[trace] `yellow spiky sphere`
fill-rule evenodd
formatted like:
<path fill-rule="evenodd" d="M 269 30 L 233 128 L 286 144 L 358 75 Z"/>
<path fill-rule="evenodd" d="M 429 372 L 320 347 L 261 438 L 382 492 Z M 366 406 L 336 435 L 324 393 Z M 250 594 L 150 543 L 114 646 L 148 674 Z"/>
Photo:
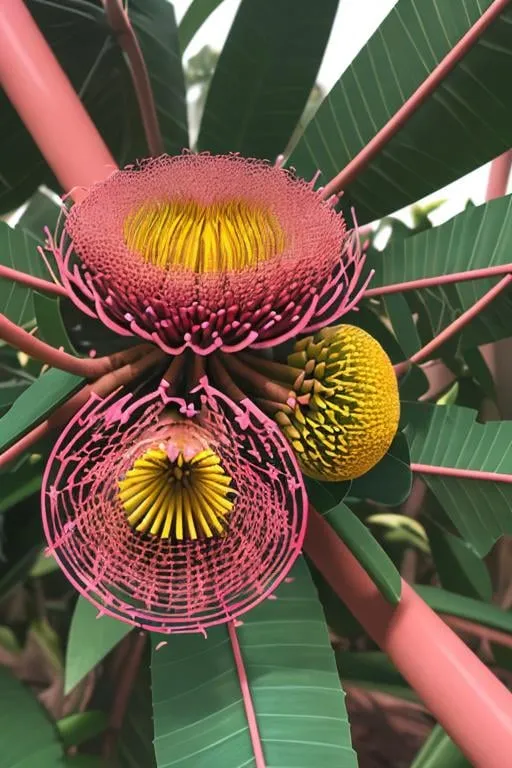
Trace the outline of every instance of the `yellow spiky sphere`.
<path fill-rule="evenodd" d="M 295 451 L 304 474 L 316 479 L 334 481 L 354 479 L 368 472 L 387 452 L 398 428 L 400 407 L 397 380 L 392 364 L 384 350 L 374 338 L 358 327 L 347 325 L 328 327 L 315 335 L 299 340 L 288 360 L 288 365 L 302 370 L 294 385 L 297 401 L 294 407 L 286 406 L 276 414 L 276 420 Z"/>

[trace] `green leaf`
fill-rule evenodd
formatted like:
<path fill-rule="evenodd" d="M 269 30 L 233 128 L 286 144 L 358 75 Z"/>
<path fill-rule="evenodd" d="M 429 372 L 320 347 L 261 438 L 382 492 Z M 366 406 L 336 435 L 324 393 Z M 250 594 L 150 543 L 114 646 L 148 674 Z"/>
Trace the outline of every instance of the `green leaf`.
<path fill-rule="evenodd" d="M 43 190 L 37 190 L 30 199 L 23 213 L 16 224 L 16 229 L 20 229 L 30 234 L 35 241 L 42 245 L 45 240 L 44 228 L 47 227 L 53 234 L 56 230 L 61 208 L 50 194 Z M 45 251 L 46 258 L 52 260 L 52 255 Z"/>
<path fill-rule="evenodd" d="M 257 0 L 242 0 L 219 60 L 209 89 L 198 140 L 199 148 L 218 153 L 239 152 L 244 156 L 272 159 L 283 152 L 302 113 L 314 84 L 338 6 L 338 0 L 323 0 L 321 4 L 314 4 L 307 0 Z"/>
<path fill-rule="evenodd" d="M 77 601 L 71 622 L 67 647 L 65 671 L 65 694 L 69 693 L 118 643 L 122 639 L 132 630 L 131 626 L 107 616 L 98 617 L 98 609 L 86 600 L 80 596 Z"/>
<path fill-rule="evenodd" d="M 48 273 L 43 261 L 37 251 L 37 243 L 29 233 L 21 228 L 13 229 L 4 222 L 0 222 L 0 264 L 44 279 L 48 279 Z M 35 316 L 33 302 L 33 291 L 25 286 L 0 277 L 0 311 L 16 324 L 22 326 L 33 326 Z M 1 180 L 0 182 L 0 196 L 1 194 Z"/>
<path fill-rule="evenodd" d="M 157 768 L 153 742 L 154 735 L 153 722 L 153 712 L 151 686 L 150 653 L 147 647 L 148 653 L 145 653 L 139 671 L 128 705 L 118 743 L 118 752 L 120 768 Z"/>
<path fill-rule="evenodd" d="M 57 721 L 56 726 L 63 744 L 66 749 L 72 746 L 77 746 L 103 733 L 107 726 L 108 721 L 105 713 L 98 710 L 89 710 L 89 711 L 72 714 Z"/>
<path fill-rule="evenodd" d="M 439 579 L 443 588 L 470 597 L 487 601 L 491 601 L 493 592 L 490 576 L 486 565 L 466 542 L 444 530 L 434 522 L 427 521 L 426 526 L 430 547 Z"/>
<path fill-rule="evenodd" d="M 411 768 L 470 768 L 471 765 L 462 754 L 458 748 L 438 723 L 434 728 L 416 756 Z"/>
<path fill-rule="evenodd" d="M 403 351 L 405 358 L 409 358 L 421 348 L 421 341 L 410 309 L 407 301 L 403 295 L 398 293 L 387 295 L 384 300 L 384 305 L 389 319 L 396 337 Z"/>
<path fill-rule="evenodd" d="M 470 598 L 436 587 L 415 584 L 414 588 L 421 598 L 435 611 L 439 613 L 449 614 L 457 617 L 467 619 L 474 622 L 512 634 L 512 613 L 504 610 L 495 605 Z"/>
<path fill-rule="evenodd" d="M 4 451 L 21 437 L 43 421 L 58 407 L 85 385 L 86 379 L 55 369 L 50 369 L 25 390 L 4 416 L 0 420 L 0 451 Z"/>
<path fill-rule="evenodd" d="M 341 503 L 322 514 L 335 532 L 344 542 L 369 575 L 383 595 L 389 602 L 396 605 L 400 601 L 401 587 L 400 575 L 391 560 L 367 528 L 345 503 Z"/>
<path fill-rule="evenodd" d="M 0 689 L 2 693 L 0 708 L 0 752 L 3 768 L 55 768 L 60 765 L 63 755 L 56 731 L 44 711 L 30 691 L 11 675 L 7 669 L 0 667 Z"/>
<path fill-rule="evenodd" d="M 351 686 L 368 690 L 377 691 L 403 699 L 417 702 L 417 697 L 415 693 L 389 660 L 384 653 L 377 651 L 356 652 L 352 651 L 337 651 L 335 653 L 339 673 L 343 683 Z"/>
<path fill-rule="evenodd" d="M 33 461 L 29 460 L 22 463 L 23 464 L 11 472 L 0 474 L 2 489 L 2 494 L 0 498 L 0 514 L 4 512 L 39 490 L 41 486 L 43 467 L 42 460 Z"/>
<path fill-rule="evenodd" d="M 274 600 L 267 600 L 246 614 L 236 633 L 254 706 L 266 764 L 275 768 L 291 766 L 305 768 L 323 766 L 356 767 L 356 758 L 351 746 L 347 716 L 339 681 L 322 614 L 309 573 L 303 561 L 298 561 L 292 572 L 293 581 L 280 586 Z M 207 639 L 198 634 L 170 636 L 166 646 L 157 650 L 161 638 L 153 635 L 152 673 L 156 755 L 158 765 L 162 767 L 171 763 L 177 768 L 209 768 L 217 765 L 227 768 L 254 765 L 254 755 L 230 638 L 226 626 L 210 629 Z"/>
<path fill-rule="evenodd" d="M 47 343 L 56 348 L 62 347 L 65 352 L 76 356 L 77 353 L 70 340 L 60 312 L 60 300 L 46 296 L 34 290 L 33 299 L 38 331 L 38 337 Z"/>
<path fill-rule="evenodd" d="M 459 406 L 437 406 L 420 403 L 408 403 L 403 406 L 402 417 L 413 463 L 469 470 L 478 470 L 512 475 L 512 422 L 490 422 L 483 424 L 475 422 L 476 412 Z M 512 483 L 447 476 L 425 473 L 422 477 L 462 536 L 480 557 L 488 553 L 495 541 L 505 534 L 512 534 Z"/>
<path fill-rule="evenodd" d="M 410 468 L 410 461 L 407 440 L 402 432 L 398 432 L 385 456 L 366 474 L 352 481 L 350 496 L 361 499 L 367 499 L 386 506 L 395 506 L 402 503 L 409 495 L 412 483 L 412 474 Z"/>
<path fill-rule="evenodd" d="M 43 536 L 40 511 L 39 494 L 36 494 L 23 500 L 4 513 L 0 518 L 0 600 L 6 597 L 14 587 L 27 577 L 43 546 Z"/>
<path fill-rule="evenodd" d="M 333 482 L 324 482 L 304 476 L 304 481 L 306 488 L 308 497 L 313 506 L 322 512 L 330 508 L 343 500 L 351 488 L 351 481 Z"/>
<path fill-rule="evenodd" d="M 512 126 L 512 109 L 507 78 L 495 74 L 507 71 L 512 48 L 509 31 L 512 13 L 507 7 L 498 20 L 491 24 L 468 53 L 451 71 L 436 90 L 381 149 L 357 177 L 345 187 L 343 206 L 355 206 L 360 223 L 380 218 L 446 185 L 509 149 Z M 492 0 L 433 3 L 422 3 L 415 0 L 400 0 L 344 73 L 316 114 L 291 158 L 291 162 L 307 179 L 320 167 L 325 182 L 343 169 L 389 121 L 490 5 Z"/>
<path fill-rule="evenodd" d="M 178 31 L 180 46 L 182 52 L 184 52 L 191 40 L 202 25 L 213 12 L 224 0 L 192 0 L 180 23 Z"/>
<path fill-rule="evenodd" d="M 148 154 L 140 113 L 126 60 L 99 4 L 85 0 L 67 0 L 63 3 L 46 0 L 27 0 L 27 6 L 82 100 L 87 110 L 118 163 L 122 166 Z M 146 58 L 166 151 L 173 153 L 188 145 L 186 126 L 186 107 L 182 67 L 172 6 L 165 0 L 132 0 L 128 5 L 134 28 Z M 34 142 L 5 95 L 0 91 L 0 146 L 10 148 L 3 152 L 0 164 L 0 210 L 4 212 L 14 209 L 26 200 L 41 183 L 56 189 L 60 188 Z"/>

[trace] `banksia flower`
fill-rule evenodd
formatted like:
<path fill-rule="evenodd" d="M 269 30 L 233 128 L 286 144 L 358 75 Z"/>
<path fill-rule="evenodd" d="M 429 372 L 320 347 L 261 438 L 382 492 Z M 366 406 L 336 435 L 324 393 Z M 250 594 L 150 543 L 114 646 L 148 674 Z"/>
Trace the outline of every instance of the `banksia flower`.
<path fill-rule="evenodd" d="M 231 620 L 268 596 L 286 574 L 299 553 L 305 531 L 307 504 L 301 476 L 292 452 L 275 424 L 248 402 L 239 407 L 203 381 L 195 393 L 198 409 L 183 399 L 168 395 L 165 388 L 135 401 L 130 394 L 119 399 L 91 400 L 71 421 L 56 444 L 47 467 L 42 490 L 43 521 L 49 552 L 53 554 L 74 586 L 102 612 L 154 631 L 169 632 L 204 631 L 205 627 Z"/>
<path fill-rule="evenodd" d="M 362 329 L 347 324 L 328 328 L 296 342 L 293 353 L 288 356 L 288 366 L 245 353 L 237 358 L 226 355 L 222 357 L 223 373 L 232 376 L 237 387 L 247 387 L 259 405 L 276 420 L 296 453 L 302 472 L 313 478 L 330 481 L 355 479 L 369 471 L 386 453 L 397 431 L 399 418 L 399 400 L 397 380 L 392 364 L 380 344 Z"/>
<path fill-rule="evenodd" d="M 313 331 L 338 318 L 354 306 L 365 286 L 358 286 L 364 260 L 355 235 L 347 230 L 343 217 L 333 210 L 334 200 L 323 201 L 311 183 L 296 178 L 291 172 L 258 160 L 245 159 L 235 155 L 185 154 L 173 157 L 163 156 L 114 173 L 108 180 L 93 187 L 84 201 L 70 208 L 58 241 L 48 240 L 58 261 L 62 279 L 71 297 L 84 312 L 97 317 L 121 335 L 137 335 L 160 346 L 168 354 L 179 354 L 188 347 L 202 356 L 216 350 L 235 352 L 248 346 L 259 347 L 273 346 L 299 333 Z"/>

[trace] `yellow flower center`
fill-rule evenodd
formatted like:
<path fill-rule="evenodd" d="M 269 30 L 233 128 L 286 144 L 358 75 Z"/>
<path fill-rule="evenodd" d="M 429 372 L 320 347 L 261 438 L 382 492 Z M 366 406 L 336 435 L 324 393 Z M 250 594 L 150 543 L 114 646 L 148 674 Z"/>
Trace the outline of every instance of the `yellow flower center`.
<path fill-rule="evenodd" d="M 168 452 L 160 446 L 150 448 L 137 458 L 122 479 L 118 481 L 119 491 L 118 496 L 126 513 L 129 525 L 139 531 L 166 539 L 172 538 L 177 540 L 207 538 L 223 534 L 227 526 L 227 518 L 233 507 L 233 501 L 228 497 L 235 492 L 230 488 L 231 479 L 223 469 L 219 456 L 210 449 L 200 449 L 191 456 L 187 453 L 187 459 L 181 450 L 177 452 L 174 459 L 170 459 Z"/>
<path fill-rule="evenodd" d="M 295 351 L 288 357 L 288 365 L 304 370 L 294 386 L 299 398 L 293 409 L 286 408 L 276 414 L 275 418 L 296 453 L 303 472 L 310 477 L 330 481 L 338 481 L 354 479 L 366 473 L 381 460 L 389 448 L 398 428 L 400 407 L 397 380 L 392 364 L 380 344 L 362 329 L 347 324 L 325 329 L 315 336 L 302 339 L 295 346 Z"/>
<path fill-rule="evenodd" d="M 238 270 L 256 266 L 260 262 L 265 261 L 283 250 L 285 238 L 281 227 L 276 217 L 271 211 L 242 200 L 231 200 L 206 206 L 193 201 L 176 200 L 145 203 L 129 215 L 124 223 L 124 238 L 129 249 L 139 254 L 145 262 L 165 270 L 180 266 L 196 273 L 211 273 Z"/>

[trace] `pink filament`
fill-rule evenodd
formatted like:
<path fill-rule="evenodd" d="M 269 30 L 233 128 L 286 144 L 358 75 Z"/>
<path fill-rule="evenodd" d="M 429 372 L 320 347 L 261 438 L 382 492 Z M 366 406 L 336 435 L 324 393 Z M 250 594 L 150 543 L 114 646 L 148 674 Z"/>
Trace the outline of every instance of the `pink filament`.
<path fill-rule="evenodd" d="M 234 619 L 264 599 L 287 574 L 302 546 L 306 521 L 306 498 L 301 476 L 292 453 L 276 426 L 247 401 L 239 407 L 203 381 L 193 400 L 201 408 L 195 419 L 209 434 L 237 493 L 226 536 L 210 540 L 175 542 L 132 530 L 117 496 L 117 481 L 129 464 L 134 448 L 149 435 L 161 435 L 169 408 L 177 409 L 187 418 L 197 410 L 189 403 L 167 395 L 164 388 L 137 401 L 128 395 L 118 400 L 92 398 L 63 431 L 48 462 L 42 489 L 43 524 L 49 547 L 73 585 L 104 613 L 156 632 L 193 632 Z"/>

